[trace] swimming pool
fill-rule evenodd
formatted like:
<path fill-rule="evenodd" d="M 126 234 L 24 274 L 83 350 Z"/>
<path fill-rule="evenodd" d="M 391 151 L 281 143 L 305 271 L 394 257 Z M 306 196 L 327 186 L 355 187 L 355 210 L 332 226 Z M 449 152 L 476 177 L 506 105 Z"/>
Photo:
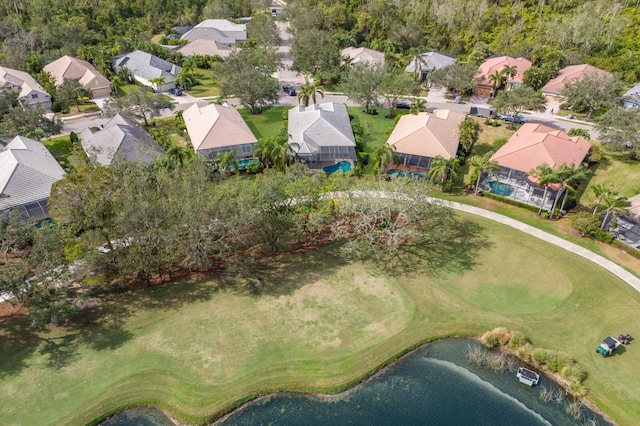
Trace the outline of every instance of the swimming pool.
<path fill-rule="evenodd" d="M 242 171 L 248 168 L 250 164 L 255 163 L 259 163 L 259 160 L 255 158 L 251 158 L 249 159 L 245 159 L 237 161 L 238 169 Z M 235 171 L 235 167 L 232 163 L 229 167 L 230 171 Z"/>
<path fill-rule="evenodd" d="M 499 182 L 493 181 L 489 183 L 489 184 L 492 193 L 493 193 L 500 196 L 509 196 L 513 191 L 513 189 L 509 186 Z"/>
<path fill-rule="evenodd" d="M 387 175 L 393 176 L 410 177 L 420 179 L 426 179 L 427 177 L 427 173 L 423 172 L 412 172 L 404 171 L 397 169 L 391 169 L 387 171 Z"/>
<path fill-rule="evenodd" d="M 352 166 L 350 162 L 346 161 L 341 161 L 331 166 L 327 166 L 322 169 L 325 173 L 330 174 L 340 171 L 344 173 L 348 172 L 352 170 Z"/>

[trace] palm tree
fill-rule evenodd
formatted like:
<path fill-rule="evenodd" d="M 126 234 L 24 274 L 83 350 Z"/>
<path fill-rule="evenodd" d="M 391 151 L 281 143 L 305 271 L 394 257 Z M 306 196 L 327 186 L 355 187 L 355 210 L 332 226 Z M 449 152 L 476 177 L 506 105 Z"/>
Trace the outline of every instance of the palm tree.
<path fill-rule="evenodd" d="M 113 94 L 117 97 L 119 96 L 119 87 L 124 84 L 124 82 L 122 78 L 118 75 L 115 75 L 111 78 L 110 83 L 110 87 Z"/>
<path fill-rule="evenodd" d="M 238 171 L 238 166 L 237 161 L 234 156 L 234 151 L 227 151 L 223 152 L 218 152 L 215 157 L 214 162 L 217 168 L 220 172 L 224 172 L 228 174 L 233 171 Z"/>
<path fill-rule="evenodd" d="M 423 99 L 419 98 L 417 98 L 411 103 L 410 112 L 410 113 L 416 115 L 420 112 L 423 112 L 427 110 L 426 105 L 427 105 L 427 101 Z"/>
<path fill-rule="evenodd" d="M 606 186 L 602 183 L 598 183 L 593 186 L 592 189 L 596 198 L 591 204 L 594 208 L 592 216 L 595 216 L 598 208 L 604 196 L 607 192 L 611 192 L 612 186 Z"/>
<path fill-rule="evenodd" d="M 490 75 L 489 75 L 488 79 L 489 81 L 492 85 L 492 97 L 495 98 L 497 90 L 501 88 L 504 84 L 506 79 L 505 75 L 503 74 L 499 71 L 495 71 L 495 73 Z"/>
<path fill-rule="evenodd" d="M 500 170 L 500 166 L 495 162 L 490 159 L 494 153 L 493 151 L 489 151 L 482 155 L 478 155 L 474 156 L 469 159 L 469 164 L 477 170 L 478 175 L 476 180 L 475 191 L 475 195 L 477 195 L 479 191 L 479 186 L 481 177 L 483 171 L 487 171 L 491 175 Z"/>
<path fill-rule="evenodd" d="M 305 75 L 305 85 L 300 86 L 300 90 L 298 93 L 298 101 L 302 100 L 303 107 L 308 107 L 310 99 L 315 105 L 316 101 L 316 95 L 319 94 L 324 99 L 324 87 L 317 82 L 310 83 L 307 75 Z"/>
<path fill-rule="evenodd" d="M 260 138 L 257 143 L 257 147 L 254 152 L 254 157 L 259 158 L 265 168 L 269 168 L 273 165 L 273 161 L 272 154 L 275 144 L 275 137 Z"/>
<path fill-rule="evenodd" d="M 540 165 L 530 172 L 529 175 L 537 179 L 538 181 L 538 185 L 544 187 L 544 191 L 539 210 L 537 215 L 540 215 L 548 192 L 549 187 L 551 184 L 558 183 L 558 178 L 556 174 L 556 170 L 550 167 L 546 163 L 541 165 Z"/>
<path fill-rule="evenodd" d="M 165 157 L 167 165 L 176 165 L 181 166 L 186 165 L 192 162 L 196 157 L 194 151 L 185 147 L 179 146 L 171 146 L 166 152 Z"/>
<path fill-rule="evenodd" d="M 190 74 L 192 74 L 194 71 L 197 65 L 197 61 L 193 57 L 189 56 L 183 58 L 182 63 L 182 68 L 181 73 L 183 69 L 184 70 Z"/>
<path fill-rule="evenodd" d="M 165 77 L 161 76 L 159 77 L 153 78 L 148 80 L 152 85 L 153 89 L 156 91 L 160 91 L 159 88 L 161 85 L 165 83 L 166 79 Z"/>
<path fill-rule="evenodd" d="M 442 185 L 447 181 L 454 181 L 458 175 L 458 172 L 460 167 L 460 163 L 459 159 L 453 157 L 449 159 L 445 159 L 440 156 L 438 156 L 433 159 L 429 172 L 429 176 L 434 182 L 438 182 Z"/>
<path fill-rule="evenodd" d="M 551 211 L 550 217 L 552 218 L 553 216 L 559 200 L 564 191 L 564 198 L 562 203 L 561 210 L 564 208 L 568 191 L 577 192 L 575 187 L 578 183 L 587 178 L 590 173 L 587 169 L 587 165 L 582 165 L 577 167 L 573 164 L 569 166 L 566 164 L 562 164 L 556 171 L 557 180 L 560 185 L 560 188 L 556 195 Z"/>
<path fill-rule="evenodd" d="M 374 170 L 378 172 L 378 173 L 382 173 L 386 167 L 387 163 L 394 162 L 397 166 L 400 162 L 400 157 L 396 154 L 394 145 L 383 144 L 375 148 L 372 155 L 374 163 Z"/>
<path fill-rule="evenodd" d="M 131 72 L 129 71 L 127 67 L 120 67 L 117 72 L 117 76 L 122 80 L 124 84 L 128 84 L 132 82 L 133 78 Z"/>
<path fill-rule="evenodd" d="M 626 197 L 620 196 L 616 191 L 611 191 L 605 193 L 602 198 L 599 205 L 605 207 L 605 211 L 606 213 L 601 224 L 601 229 L 605 230 L 605 226 L 611 214 L 615 212 L 623 213 L 627 213 L 627 209 L 631 204 Z"/>
<path fill-rule="evenodd" d="M 481 127 L 477 121 L 471 118 L 467 118 L 461 122 L 459 126 L 459 141 L 462 148 L 466 155 L 470 152 L 473 146 L 477 141 L 479 136 L 482 131 Z"/>
<path fill-rule="evenodd" d="M 185 90 L 195 84 L 195 79 L 192 74 L 188 72 L 184 68 L 175 76 L 175 84 L 181 88 Z"/>
<path fill-rule="evenodd" d="M 287 167 L 294 161 L 297 155 L 292 145 L 288 143 L 287 139 L 281 138 L 283 139 L 274 139 L 274 143 L 270 153 L 270 156 L 273 163 L 274 168 L 281 171 L 286 171 Z"/>
<path fill-rule="evenodd" d="M 509 79 L 514 77 L 516 76 L 518 71 L 517 66 L 513 65 L 514 66 L 510 66 L 506 63 L 501 71 L 501 72 L 505 77 L 505 85 L 508 83 Z"/>

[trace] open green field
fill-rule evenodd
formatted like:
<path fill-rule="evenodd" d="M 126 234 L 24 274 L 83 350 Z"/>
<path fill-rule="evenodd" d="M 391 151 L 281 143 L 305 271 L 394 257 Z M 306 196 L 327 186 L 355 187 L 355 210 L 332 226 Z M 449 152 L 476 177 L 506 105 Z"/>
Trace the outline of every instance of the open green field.
<path fill-rule="evenodd" d="M 632 197 L 640 192 L 640 163 L 631 159 L 627 153 L 605 151 L 602 161 L 597 166 L 593 168 L 594 174 L 589 183 L 589 187 L 599 183 L 607 185 L 611 185 L 613 189 L 617 191 L 622 195 L 626 197 Z M 582 206 L 587 207 L 596 199 L 590 188 L 588 187 L 580 201 Z"/>
<path fill-rule="evenodd" d="M 59 329 L 46 333 L 30 333 L 16 321 L 0 324 L 0 415 L 3 424 L 83 424 L 118 407 L 138 403 L 154 403 L 186 422 L 204 422 L 213 414 L 250 395 L 281 389 L 337 390 L 358 379 L 407 348 L 435 336 L 453 334 L 479 334 L 498 325 L 520 330 L 530 337 L 535 345 L 567 352 L 589 371 L 590 397 L 621 424 L 634 425 L 640 421 L 640 383 L 636 374 L 640 351 L 634 342 L 607 360 L 596 354 L 594 349 L 605 336 L 625 332 L 638 335 L 637 313 L 640 306 L 640 295 L 628 285 L 581 258 L 509 228 L 478 218 L 469 218 L 467 231 L 486 237 L 486 243 L 453 245 L 430 255 L 428 264 L 415 266 L 410 274 L 385 270 L 372 264 L 347 263 L 335 256 L 335 244 L 316 251 L 282 258 L 262 274 L 265 283 L 258 293 L 249 291 L 247 283 L 233 281 L 229 276 L 181 282 L 159 289 L 112 295 L 69 329 Z"/>
<path fill-rule="evenodd" d="M 191 95 L 197 97 L 214 97 L 220 95 L 220 90 L 214 78 L 213 72 L 210 70 L 198 68 L 194 70 L 194 74 L 198 82 L 198 84 L 190 88 L 191 89 L 187 92 Z"/>

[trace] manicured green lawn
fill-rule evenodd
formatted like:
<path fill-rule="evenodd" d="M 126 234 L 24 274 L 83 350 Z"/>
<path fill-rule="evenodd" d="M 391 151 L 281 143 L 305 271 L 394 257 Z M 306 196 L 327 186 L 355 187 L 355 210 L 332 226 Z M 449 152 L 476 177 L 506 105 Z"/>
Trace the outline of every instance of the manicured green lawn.
<path fill-rule="evenodd" d="M 94 103 L 93 102 L 89 103 L 81 104 L 79 106 L 80 112 L 78 112 L 78 108 L 74 105 L 69 105 L 69 112 L 65 114 L 59 113 L 55 114 L 59 117 L 66 117 L 80 114 L 84 114 L 94 112 L 99 112 L 100 108 Z"/>
<path fill-rule="evenodd" d="M 195 76 L 198 81 L 198 85 L 192 87 L 187 93 L 191 95 L 197 97 L 215 97 L 220 95 L 220 90 L 214 78 L 213 72 L 209 70 L 197 68 L 194 72 Z"/>
<path fill-rule="evenodd" d="M 64 167 L 69 164 L 69 158 L 73 152 L 73 146 L 68 135 L 58 137 L 44 140 L 41 141 L 48 149 L 57 161 Z"/>
<path fill-rule="evenodd" d="M 640 193 L 640 162 L 630 159 L 628 154 L 616 152 L 607 152 L 602 160 L 597 166 L 593 168 L 594 174 L 589 183 L 589 186 L 580 201 L 582 206 L 589 207 L 591 202 L 595 201 L 595 196 L 590 188 L 594 185 L 600 183 L 607 185 L 611 185 L 613 189 L 617 191 L 622 195 L 626 197 L 630 197 Z"/>
<path fill-rule="evenodd" d="M 364 138 L 366 146 L 366 152 L 373 152 L 377 146 L 381 146 L 386 143 L 389 135 L 395 126 L 396 122 L 395 119 L 389 119 L 385 117 L 389 110 L 385 108 L 378 108 L 378 115 L 373 115 L 364 113 L 362 107 L 357 106 L 355 107 L 348 107 L 349 114 L 354 116 L 353 122 L 357 122 L 364 128 L 365 132 Z M 402 115 L 408 113 L 406 110 L 397 110 L 395 114 Z"/>
<path fill-rule="evenodd" d="M 249 283 L 236 281 L 227 276 L 181 282 L 163 288 L 111 296 L 68 330 L 60 329 L 47 333 L 29 333 L 17 323 L 0 323 L 0 416 L 5 424 L 82 424 L 120 406 L 145 402 L 158 404 L 183 421 L 200 422 L 246 396 L 278 389 L 335 390 L 356 380 L 405 349 L 433 336 L 452 334 L 479 334 L 498 325 L 521 330 L 538 346 L 566 351 L 588 370 L 592 399 L 622 424 L 637 424 L 640 419 L 640 383 L 636 374 L 640 351 L 632 343 L 617 355 L 604 360 L 594 350 L 603 337 L 625 331 L 638 336 L 636 317 L 640 304 L 640 295 L 627 285 L 584 259 L 513 230 L 478 218 L 468 218 L 469 234 L 477 224 L 487 241 L 481 248 L 467 242 L 432 254 L 429 265 L 415 265 L 409 274 L 388 271 L 370 264 L 347 263 L 334 256 L 336 246 L 280 259 L 262 274 L 265 283 L 258 293 L 249 291 Z"/>
<path fill-rule="evenodd" d="M 283 115 L 292 107 L 288 106 L 276 106 L 268 109 L 260 114 L 255 115 L 250 113 L 248 109 L 242 108 L 238 110 L 245 121 L 257 139 L 260 139 L 277 135 L 281 127 L 283 120 Z"/>

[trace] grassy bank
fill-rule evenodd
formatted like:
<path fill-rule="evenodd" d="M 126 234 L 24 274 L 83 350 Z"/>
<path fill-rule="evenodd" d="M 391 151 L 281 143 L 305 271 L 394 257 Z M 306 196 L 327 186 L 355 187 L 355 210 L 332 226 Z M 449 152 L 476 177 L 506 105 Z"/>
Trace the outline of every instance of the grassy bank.
<path fill-rule="evenodd" d="M 430 337 L 455 333 L 479 334 L 498 325 L 523 331 L 536 345 L 570 353 L 588 372 L 592 399 L 622 424 L 635 424 L 640 418 L 640 383 L 634 376 L 640 353 L 633 344 L 618 355 L 605 360 L 593 351 L 604 336 L 621 332 L 639 333 L 632 327 L 640 302 L 640 296 L 625 283 L 578 257 L 497 224 L 472 217 L 487 239 L 486 247 L 475 251 L 466 245 L 448 247 L 431 256 L 428 264 L 414 267 L 411 274 L 383 270 L 371 264 L 346 263 L 335 256 L 336 246 L 278 260 L 263 275 L 264 287 L 256 294 L 247 283 L 223 277 L 187 281 L 148 291 L 112 295 L 69 329 L 59 329 L 46 333 L 31 333 L 16 321 L 0 324 L 1 381 L 0 386 L 0 416 L 5 424 L 83 424 L 115 408 L 136 403 L 153 403 L 167 409 L 181 421 L 202 422 L 253 395 L 280 389 L 339 390 L 377 369 L 381 364 Z"/>

